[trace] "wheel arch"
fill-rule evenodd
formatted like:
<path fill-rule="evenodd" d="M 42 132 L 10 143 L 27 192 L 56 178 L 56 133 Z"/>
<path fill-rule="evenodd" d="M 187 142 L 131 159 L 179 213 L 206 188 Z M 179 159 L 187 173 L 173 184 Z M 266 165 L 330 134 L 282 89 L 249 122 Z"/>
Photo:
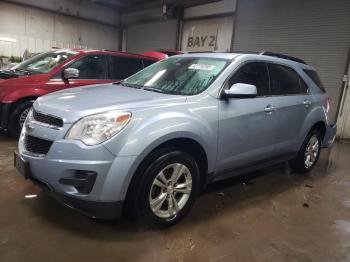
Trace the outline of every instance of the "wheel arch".
<path fill-rule="evenodd" d="M 145 157 L 141 163 L 147 160 L 147 156 L 158 150 L 169 148 L 172 148 L 180 150 L 185 152 L 192 156 L 195 160 L 198 165 L 200 173 L 201 179 L 201 181 L 205 183 L 205 178 L 208 172 L 208 157 L 206 152 L 204 148 L 199 142 L 192 138 L 182 137 L 178 137 L 180 138 L 176 138 L 170 139 L 160 144 L 156 147 Z"/>
<path fill-rule="evenodd" d="M 310 131 L 314 129 L 318 129 L 321 133 L 322 140 L 324 139 L 328 122 L 327 114 L 323 108 L 321 107 L 316 107 L 310 112 L 308 114 L 304 121 L 303 125 L 299 134 L 298 142 L 296 150 L 297 151 L 299 150 L 305 139 L 305 138 Z"/>
<path fill-rule="evenodd" d="M 36 96 L 32 95 L 34 96 L 26 96 L 19 99 L 12 103 L 11 107 L 10 108 L 10 114 L 14 111 L 19 104 L 33 100 L 35 100 L 40 96 Z"/>
<path fill-rule="evenodd" d="M 131 179 L 124 184 L 123 188 L 126 188 L 125 193 L 125 199 L 128 199 L 129 194 L 133 191 L 135 186 L 137 186 L 137 181 L 140 175 L 142 175 L 142 171 L 150 160 L 155 152 L 159 150 L 173 148 L 178 150 L 182 150 L 187 153 L 193 156 L 199 168 L 201 181 L 201 188 L 205 186 L 208 172 L 208 156 L 206 151 L 202 144 L 196 140 L 192 138 L 184 137 L 175 138 L 169 139 L 160 143 L 155 146 L 146 154 L 141 154 L 137 162 L 137 166 L 132 174 Z"/>
<path fill-rule="evenodd" d="M 326 123 L 323 121 L 319 121 L 315 123 L 311 128 L 309 132 L 312 130 L 316 130 L 315 129 L 319 131 L 320 131 L 321 136 L 322 140 L 324 139 L 326 131 Z"/>

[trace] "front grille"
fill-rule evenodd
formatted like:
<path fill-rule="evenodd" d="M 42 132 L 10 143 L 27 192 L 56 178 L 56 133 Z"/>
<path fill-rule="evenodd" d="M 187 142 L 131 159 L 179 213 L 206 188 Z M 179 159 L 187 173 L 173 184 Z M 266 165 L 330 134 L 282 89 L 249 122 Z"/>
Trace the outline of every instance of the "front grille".
<path fill-rule="evenodd" d="M 63 127 L 63 120 L 60 118 L 52 116 L 37 112 L 38 111 L 33 110 L 33 116 L 34 120 L 40 123 L 43 123 L 48 125 L 51 126 L 60 128 Z"/>
<path fill-rule="evenodd" d="M 28 135 L 26 135 L 24 139 L 24 144 L 26 151 L 30 152 L 31 153 L 42 155 L 46 155 L 48 152 L 53 142 L 48 140 L 42 139 Z"/>

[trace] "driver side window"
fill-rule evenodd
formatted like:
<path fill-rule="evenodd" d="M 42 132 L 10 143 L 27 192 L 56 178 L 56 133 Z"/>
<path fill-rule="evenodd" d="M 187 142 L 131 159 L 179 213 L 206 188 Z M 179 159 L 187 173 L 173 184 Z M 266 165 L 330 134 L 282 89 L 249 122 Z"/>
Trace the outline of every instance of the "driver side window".
<path fill-rule="evenodd" d="M 233 84 L 240 83 L 255 85 L 257 89 L 257 96 L 266 96 L 270 95 L 269 86 L 269 78 L 266 63 L 262 62 L 254 62 L 247 64 L 238 69 L 238 70 L 228 81 L 229 86 L 230 88 Z"/>
<path fill-rule="evenodd" d="M 106 56 L 104 55 L 88 55 L 74 62 L 70 65 L 67 67 L 71 68 L 74 68 L 79 70 L 79 78 L 77 79 L 106 79 L 107 69 L 107 65 Z"/>

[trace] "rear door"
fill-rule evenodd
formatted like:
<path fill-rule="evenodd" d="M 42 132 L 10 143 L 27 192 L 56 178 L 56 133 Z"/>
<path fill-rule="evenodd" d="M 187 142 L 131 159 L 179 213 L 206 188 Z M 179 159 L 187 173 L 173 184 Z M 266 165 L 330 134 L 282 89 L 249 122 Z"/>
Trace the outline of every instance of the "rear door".
<path fill-rule="evenodd" d="M 269 80 L 266 62 L 249 62 L 238 69 L 228 81 L 225 88 L 228 88 L 236 83 L 242 83 L 255 85 L 259 95 L 255 98 L 235 98 L 219 100 L 219 123 L 218 154 L 217 169 L 220 173 L 236 169 L 243 168 L 250 165 L 269 160 L 274 149 L 274 137 L 276 126 L 276 113 L 271 103 Z"/>
<path fill-rule="evenodd" d="M 271 89 L 272 93 L 271 102 L 276 109 L 277 115 L 277 126 L 274 143 L 275 145 L 275 149 L 272 156 L 282 156 L 291 154 L 298 150 L 298 136 L 307 114 L 311 107 L 312 100 L 309 95 L 307 86 L 294 69 L 285 65 L 269 63 L 268 66 L 271 83 Z"/>
<path fill-rule="evenodd" d="M 142 59 L 136 58 L 117 56 L 110 56 L 109 58 L 110 60 L 109 79 L 118 80 L 123 80 L 144 68 Z"/>

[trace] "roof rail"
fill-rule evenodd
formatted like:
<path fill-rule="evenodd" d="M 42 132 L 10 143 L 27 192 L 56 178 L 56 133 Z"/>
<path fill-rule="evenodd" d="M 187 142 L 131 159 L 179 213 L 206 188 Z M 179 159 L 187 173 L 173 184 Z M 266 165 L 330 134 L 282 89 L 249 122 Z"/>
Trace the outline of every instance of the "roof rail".
<path fill-rule="evenodd" d="M 260 55 L 264 55 L 274 57 L 276 57 L 289 60 L 300 63 L 305 64 L 307 64 L 304 60 L 291 56 L 278 53 L 264 51 L 260 53 Z"/>
<path fill-rule="evenodd" d="M 261 52 L 255 51 L 247 51 L 239 50 L 237 51 L 235 50 L 231 53 L 244 54 L 261 54 Z"/>
<path fill-rule="evenodd" d="M 197 54 L 204 53 L 217 53 L 214 51 L 191 51 L 187 52 L 190 54 L 194 54 L 199 53 Z"/>

